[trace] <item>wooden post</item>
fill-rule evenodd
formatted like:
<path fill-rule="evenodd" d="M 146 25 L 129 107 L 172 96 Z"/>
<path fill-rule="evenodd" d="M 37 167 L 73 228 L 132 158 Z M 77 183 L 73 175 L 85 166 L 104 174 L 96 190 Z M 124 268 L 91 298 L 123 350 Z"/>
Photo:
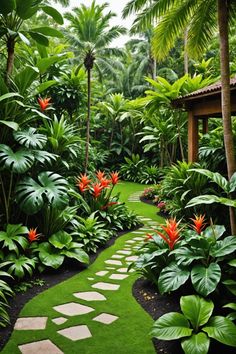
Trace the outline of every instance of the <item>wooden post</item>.
<path fill-rule="evenodd" d="M 188 162 L 193 162 L 197 161 L 198 157 L 198 118 L 194 116 L 192 111 L 189 111 L 188 116 Z"/>
<path fill-rule="evenodd" d="M 208 133 L 208 118 L 206 117 L 202 119 L 202 133 L 204 134 Z"/>

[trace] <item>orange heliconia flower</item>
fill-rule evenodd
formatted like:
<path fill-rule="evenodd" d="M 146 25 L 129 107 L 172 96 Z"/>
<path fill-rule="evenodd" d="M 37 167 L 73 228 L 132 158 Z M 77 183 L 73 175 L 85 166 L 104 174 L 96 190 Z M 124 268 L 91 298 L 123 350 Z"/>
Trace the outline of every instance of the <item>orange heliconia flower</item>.
<path fill-rule="evenodd" d="M 180 221 L 178 222 L 177 223 L 175 218 L 173 219 L 166 220 L 166 226 L 162 225 L 160 225 L 162 229 L 166 232 L 166 235 L 158 231 L 155 232 L 168 244 L 168 245 L 170 249 L 172 251 L 176 243 L 179 239 L 180 237 L 179 232 L 180 234 L 180 230 L 178 228 Z"/>
<path fill-rule="evenodd" d="M 117 172 L 113 172 L 111 173 L 110 174 L 111 178 L 111 182 L 114 186 L 115 185 L 118 183 L 119 179 L 119 173 Z"/>
<path fill-rule="evenodd" d="M 43 111 L 49 106 L 51 98 L 43 98 L 45 99 L 41 98 L 38 98 L 38 102 L 40 106 L 42 111 Z"/>
<path fill-rule="evenodd" d="M 28 238 L 29 242 L 37 241 L 41 234 L 37 234 L 37 228 L 31 228 L 28 233 Z"/>
<path fill-rule="evenodd" d="M 95 184 L 93 184 L 92 189 L 93 195 L 95 198 L 99 197 L 103 189 L 104 188 L 100 185 L 102 184 L 97 183 Z"/>
<path fill-rule="evenodd" d="M 192 228 L 200 235 L 203 229 L 206 225 L 205 220 L 205 215 L 201 215 L 201 213 L 199 216 L 195 215 L 194 214 L 195 218 L 196 219 L 191 218 L 189 219 L 193 221 L 194 225 L 191 225 Z"/>

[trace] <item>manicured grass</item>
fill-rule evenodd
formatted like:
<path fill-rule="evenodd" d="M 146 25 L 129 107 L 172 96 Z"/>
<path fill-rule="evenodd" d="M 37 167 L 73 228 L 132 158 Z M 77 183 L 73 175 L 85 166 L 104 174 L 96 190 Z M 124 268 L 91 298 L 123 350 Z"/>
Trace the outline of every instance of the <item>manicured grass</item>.
<path fill-rule="evenodd" d="M 46 330 L 34 330 L 14 331 L 9 341 L 1 353 L 3 354 L 16 353 L 20 353 L 17 346 L 22 344 L 45 339 L 49 339 L 61 349 L 66 354 L 148 354 L 154 354 L 155 352 L 149 333 L 153 323 L 151 318 L 140 306 L 132 296 L 132 287 L 134 282 L 139 276 L 132 272 L 126 280 L 112 280 L 108 278 L 116 270 L 110 270 L 106 276 L 100 277 L 94 274 L 99 271 L 105 270 L 105 260 L 109 259 L 116 251 L 125 248 L 125 241 L 139 235 L 127 233 L 116 240 L 115 244 L 102 252 L 93 264 L 77 275 L 45 291 L 37 296 L 27 303 L 21 312 L 19 317 L 43 316 L 48 317 Z M 54 318 L 64 316 L 52 309 L 54 306 L 63 304 L 69 302 L 75 302 L 93 307 L 96 310 L 86 315 L 74 316 L 70 317 L 66 323 L 58 326 L 51 321 Z M 72 295 L 74 292 L 95 290 L 90 286 L 98 281 L 102 281 L 121 285 L 119 290 L 113 291 L 97 290 L 102 294 L 108 299 L 105 301 L 97 301 L 89 302 L 78 299 Z M 57 333 L 58 330 L 80 324 L 87 325 L 92 333 L 92 338 L 85 339 L 77 341 L 72 341 Z M 145 203 L 126 203 L 140 215 L 144 215 L 157 221 L 156 208 Z M 129 195 L 137 191 L 144 189 L 146 187 L 133 183 L 122 183 L 116 187 L 115 192 L 121 192 L 121 200 L 127 201 Z M 119 316 L 118 320 L 109 325 L 99 323 L 91 320 L 96 316 L 103 312 Z M 94 280 L 88 280 L 91 276 Z"/>

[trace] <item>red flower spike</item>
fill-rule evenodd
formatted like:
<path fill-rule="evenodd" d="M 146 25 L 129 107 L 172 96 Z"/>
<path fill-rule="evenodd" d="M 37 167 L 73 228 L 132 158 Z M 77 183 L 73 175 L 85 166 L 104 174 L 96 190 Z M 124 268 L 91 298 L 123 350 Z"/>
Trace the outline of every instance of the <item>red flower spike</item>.
<path fill-rule="evenodd" d="M 92 187 L 93 195 L 96 199 L 97 198 L 100 196 L 101 192 L 103 189 L 103 187 L 98 183 L 94 184 Z"/>
<path fill-rule="evenodd" d="M 96 172 L 96 176 L 99 181 L 101 181 L 104 177 L 105 179 L 105 174 L 104 170 L 103 172 L 99 170 L 99 171 Z"/>
<path fill-rule="evenodd" d="M 49 106 L 51 98 L 47 98 L 41 99 L 43 98 L 38 98 L 38 102 L 40 106 L 42 111 L 43 111 Z"/>
<path fill-rule="evenodd" d="M 111 181 L 105 178 L 101 178 L 100 181 L 101 186 L 104 188 L 106 188 L 110 185 Z"/>
<path fill-rule="evenodd" d="M 179 232 L 180 234 L 180 230 L 178 230 L 178 227 L 180 222 L 176 222 L 176 220 L 174 219 L 168 219 L 170 220 L 166 220 L 166 226 L 162 225 L 161 224 L 161 228 L 165 231 L 166 235 L 158 231 L 156 231 L 159 236 L 168 244 L 170 250 L 173 250 L 176 243 L 179 239 L 180 237 Z"/>
<path fill-rule="evenodd" d="M 81 181 L 81 183 L 76 184 L 79 188 L 81 193 L 84 193 L 87 189 L 87 185 L 84 185 Z"/>
<path fill-rule="evenodd" d="M 80 178 L 80 182 L 84 184 L 86 187 L 89 183 L 90 184 L 91 181 L 86 174 L 85 172 L 85 174 L 81 174 L 79 180 Z"/>
<path fill-rule="evenodd" d="M 192 228 L 200 235 L 202 231 L 206 225 L 205 220 L 205 215 L 201 215 L 201 213 L 199 216 L 195 215 L 194 214 L 195 218 L 196 219 L 191 218 L 189 219 L 193 221 L 194 225 L 191 225 Z"/>
<path fill-rule="evenodd" d="M 111 182 L 114 186 L 115 185 L 118 183 L 119 179 L 119 173 L 117 172 L 113 172 L 111 173 L 110 174 L 111 178 Z"/>
<path fill-rule="evenodd" d="M 31 228 L 28 233 L 28 238 L 29 242 L 37 241 L 41 234 L 37 234 L 37 228 L 33 229 L 35 228 Z"/>
<path fill-rule="evenodd" d="M 145 237 L 144 242 L 147 242 L 153 239 L 153 236 L 150 234 L 146 234 L 146 239 Z"/>

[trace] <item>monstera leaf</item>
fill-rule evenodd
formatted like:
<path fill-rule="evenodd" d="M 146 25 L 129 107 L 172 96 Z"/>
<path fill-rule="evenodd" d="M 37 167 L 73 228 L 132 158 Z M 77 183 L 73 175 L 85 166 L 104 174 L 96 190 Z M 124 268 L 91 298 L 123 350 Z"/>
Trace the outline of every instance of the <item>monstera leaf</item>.
<path fill-rule="evenodd" d="M 14 133 L 14 137 L 16 141 L 20 144 L 25 146 L 27 148 L 38 149 L 42 149 L 45 145 L 47 141 L 47 137 L 45 135 L 37 133 L 35 128 L 30 127 L 28 130 L 22 131 L 18 131 Z"/>
<path fill-rule="evenodd" d="M 31 168 L 34 162 L 34 158 L 33 154 L 29 151 L 22 149 L 19 150 L 15 152 L 11 149 L 8 145 L 0 144 L 0 165 L 5 169 L 7 169 L 13 172 L 21 174 L 24 173 Z"/>
<path fill-rule="evenodd" d="M 37 213 L 45 204 L 50 205 L 57 208 L 63 208 L 68 202 L 68 194 L 67 196 L 68 183 L 63 177 L 58 174 L 52 172 L 46 171 L 48 172 L 41 172 L 38 177 L 38 182 L 34 180 L 30 177 L 27 177 L 20 182 L 18 184 L 16 188 L 16 200 L 22 210 L 27 214 L 31 215 Z"/>

